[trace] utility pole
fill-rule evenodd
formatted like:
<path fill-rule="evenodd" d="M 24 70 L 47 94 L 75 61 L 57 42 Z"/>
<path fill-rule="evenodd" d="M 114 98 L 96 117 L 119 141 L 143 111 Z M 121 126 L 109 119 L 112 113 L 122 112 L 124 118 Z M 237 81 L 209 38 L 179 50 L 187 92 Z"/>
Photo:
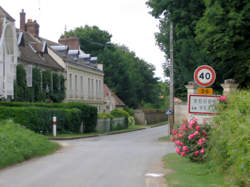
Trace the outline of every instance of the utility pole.
<path fill-rule="evenodd" d="M 170 21 L 170 110 L 172 111 L 170 115 L 169 116 L 170 129 L 170 133 L 172 132 L 174 125 L 174 65 L 173 48 L 173 23 L 174 22 Z"/>

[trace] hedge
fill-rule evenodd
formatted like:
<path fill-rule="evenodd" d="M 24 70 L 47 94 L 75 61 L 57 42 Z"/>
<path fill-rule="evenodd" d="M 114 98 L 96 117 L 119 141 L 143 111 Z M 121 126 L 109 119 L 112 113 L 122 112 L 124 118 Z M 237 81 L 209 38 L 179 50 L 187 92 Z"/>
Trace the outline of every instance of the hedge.
<path fill-rule="evenodd" d="M 16 107 L 0 106 L 0 119 L 12 119 L 17 123 L 18 123 L 35 132 L 40 133 L 47 134 L 51 132 L 52 132 L 52 117 L 55 115 L 57 118 L 57 130 L 59 133 L 72 132 L 79 132 L 80 127 L 81 123 L 80 124 L 81 118 L 81 112 L 79 109 L 73 108 L 74 109 L 55 108 L 33 107 L 35 106 L 27 107 Z"/>
<path fill-rule="evenodd" d="M 226 101 L 218 105 L 219 114 L 215 117 L 214 121 L 217 127 L 213 129 L 210 139 L 210 146 L 211 150 L 208 154 L 209 158 L 209 163 L 211 167 L 217 169 L 222 172 L 228 175 L 228 179 L 230 179 L 230 183 L 234 183 L 238 186 L 249 186 L 249 179 L 250 177 L 249 166 L 250 134 L 249 126 L 250 122 L 250 90 L 245 90 L 241 91 L 238 91 L 228 96 Z"/>
<path fill-rule="evenodd" d="M 80 110 L 80 118 L 78 122 L 80 125 L 82 121 L 83 122 L 84 132 L 94 132 L 96 127 L 97 121 L 97 108 L 93 106 L 88 105 L 83 103 L 77 103 L 73 102 L 67 103 L 37 103 L 17 102 L 0 102 L 0 106 L 4 106 L 21 107 L 36 107 L 53 109 L 55 110 L 59 108 L 62 109 L 76 109 Z M 77 120 L 79 119 L 74 119 L 72 116 L 72 120 Z M 59 116 L 56 117 L 59 119 Z"/>

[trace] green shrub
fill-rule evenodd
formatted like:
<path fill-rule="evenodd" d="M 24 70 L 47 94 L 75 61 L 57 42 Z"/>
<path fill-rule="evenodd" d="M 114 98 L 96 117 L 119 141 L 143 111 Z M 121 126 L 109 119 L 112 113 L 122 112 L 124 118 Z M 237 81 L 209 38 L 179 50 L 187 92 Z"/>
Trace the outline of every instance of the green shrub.
<path fill-rule="evenodd" d="M 193 119 L 185 122 L 185 124 L 178 128 L 172 131 L 172 134 L 171 141 L 175 143 L 176 145 L 176 153 L 184 157 L 188 157 L 191 161 L 203 161 L 205 160 L 207 156 L 206 151 L 207 153 L 207 148 L 208 140 L 209 136 L 208 135 L 211 128 L 210 125 L 205 125 L 201 126 L 197 124 L 197 119 L 195 118 Z"/>
<path fill-rule="evenodd" d="M 7 120 L 9 121 L 1 121 L 0 124 L 0 168 L 31 158 L 31 157 L 43 155 L 47 154 L 55 150 L 59 147 L 57 143 L 49 142 L 47 138 L 41 135 L 35 133 L 29 130 L 24 128 L 19 125 L 12 122 L 13 121 Z"/>
<path fill-rule="evenodd" d="M 135 124 L 135 120 L 133 116 L 129 116 L 128 119 L 128 126 L 134 126 Z"/>
<path fill-rule="evenodd" d="M 134 116 L 134 110 L 133 109 L 126 106 L 124 110 L 127 112 L 129 112 L 127 113 L 131 116 Z"/>
<path fill-rule="evenodd" d="M 108 118 L 113 119 L 114 117 L 112 114 L 108 113 L 99 113 L 98 116 L 99 119 L 107 119 Z"/>
<path fill-rule="evenodd" d="M 70 109 L 60 108 L 56 108 L 34 107 L 35 106 L 27 107 L 14 107 L 0 106 L 0 119 L 13 119 L 15 122 L 20 124 L 33 131 L 39 133 L 48 134 L 53 131 L 52 130 L 52 117 L 55 116 L 57 117 L 57 129 L 58 133 L 69 132 L 79 132 L 80 127 L 81 123 L 81 111 L 78 109 L 74 108 Z"/>
<path fill-rule="evenodd" d="M 115 117 L 124 117 L 128 118 L 129 117 L 129 113 L 124 110 L 120 109 L 116 109 L 111 111 L 111 115 Z"/>
<path fill-rule="evenodd" d="M 83 103 L 77 103 L 73 102 L 69 103 L 35 103 L 17 102 L 0 102 L 0 105 L 4 106 L 8 106 L 27 107 L 34 106 L 44 108 L 50 108 L 59 109 L 57 108 L 64 109 L 78 109 L 81 111 L 80 116 L 80 120 L 78 121 L 79 123 L 83 122 L 84 132 L 94 132 L 96 127 L 97 121 L 97 108 L 93 106 L 88 105 Z"/>
<path fill-rule="evenodd" d="M 232 181 L 231 182 L 235 183 L 239 186 L 249 186 L 249 164 L 250 132 L 249 128 L 250 120 L 250 90 L 246 91 L 238 91 L 228 97 L 226 102 L 221 103 L 218 108 L 219 112 L 214 121 L 217 127 L 213 129 L 211 137 L 210 146 L 211 149 L 209 153 L 209 163 L 212 167 L 217 169 L 229 175 L 229 177 Z"/>

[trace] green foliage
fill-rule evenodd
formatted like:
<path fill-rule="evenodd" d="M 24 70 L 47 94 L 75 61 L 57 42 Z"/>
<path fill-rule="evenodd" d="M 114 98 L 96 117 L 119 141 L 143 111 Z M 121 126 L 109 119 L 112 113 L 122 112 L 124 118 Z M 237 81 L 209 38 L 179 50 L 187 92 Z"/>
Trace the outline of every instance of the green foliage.
<path fill-rule="evenodd" d="M 205 1 L 206 9 L 203 15 L 199 21 L 196 25 L 196 38 L 199 43 L 204 50 L 212 57 L 213 61 L 211 65 L 215 68 L 218 76 L 216 78 L 220 81 L 224 79 L 232 78 L 236 80 L 240 85 L 240 87 L 245 87 L 249 86 L 250 80 L 250 49 L 250 35 L 249 33 L 250 23 L 249 19 L 250 15 L 249 6 L 250 8 L 250 2 L 246 0 L 238 1 L 231 1 L 223 0 L 209 1 Z"/>
<path fill-rule="evenodd" d="M 47 99 L 51 98 L 50 97 L 50 93 L 52 92 L 51 83 L 51 72 L 47 70 L 46 70 L 42 72 L 42 76 L 43 80 L 42 83 L 43 93 L 44 91 L 46 96 L 44 97 Z"/>
<path fill-rule="evenodd" d="M 166 0 L 162 1 L 156 0 L 148 0 L 147 4 L 152 8 L 151 14 L 156 18 L 160 18 L 160 23 L 159 28 L 160 32 L 155 34 L 156 39 L 157 43 L 163 52 L 165 52 L 168 58 L 170 56 L 169 41 L 170 29 L 169 20 L 173 21 L 174 29 L 174 80 L 175 96 L 181 98 L 182 100 L 186 100 L 186 88 L 184 87 L 189 81 L 193 80 L 193 73 L 197 66 L 204 64 L 209 64 L 211 61 L 210 57 L 203 52 L 199 45 L 195 40 L 195 27 L 197 22 L 200 18 L 205 10 L 205 6 L 203 0 L 188 0 L 182 1 Z M 166 76 L 168 72 L 166 62 L 164 65 Z"/>
<path fill-rule="evenodd" d="M 47 138 L 41 135 L 36 134 L 33 132 L 20 126 L 21 125 L 16 124 L 9 120 L 7 121 L 1 121 L 0 124 L 0 168 L 31 158 L 31 157 L 44 155 L 52 152 L 57 149 L 59 148 L 58 144 L 51 142 L 49 142 Z"/>
<path fill-rule="evenodd" d="M 58 133 L 71 132 L 79 132 L 81 119 L 80 117 L 81 113 L 80 110 L 76 109 L 67 109 L 36 107 L 6 107 L 0 106 L 0 119 L 13 119 L 15 122 L 20 124 L 35 132 L 39 133 L 48 134 L 52 132 L 52 117 L 55 116 L 57 117 L 57 129 Z"/>
<path fill-rule="evenodd" d="M 105 119 L 110 118 L 108 119 L 113 119 L 114 117 L 112 114 L 108 113 L 99 113 L 98 115 L 98 119 Z"/>
<path fill-rule="evenodd" d="M 176 152 L 180 155 L 184 157 L 186 156 L 192 161 L 203 161 L 205 160 L 207 156 L 206 151 L 207 153 L 207 148 L 208 140 L 209 136 L 208 135 L 211 128 L 209 125 L 207 125 L 201 126 L 197 124 L 197 119 L 193 119 L 189 121 L 187 126 L 187 122 L 179 128 L 175 130 L 173 130 L 172 135 L 171 141 L 175 142 L 176 146 Z"/>
<path fill-rule="evenodd" d="M 135 124 L 135 120 L 133 116 L 129 116 L 128 119 L 128 126 L 134 126 Z"/>
<path fill-rule="evenodd" d="M 87 53 L 89 53 L 92 55 L 97 56 L 104 48 L 107 43 L 110 42 L 112 35 L 111 35 L 106 31 L 104 31 L 100 29 L 96 26 L 90 27 L 92 26 L 85 25 L 85 27 L 77 27 L 77 28 L 66 33 L 67 36 L 75 36 L 79 37 L 81 49 Z"/>
<path fill-rule="evenodd" d="M 128 113 L 130 116 L 134 116 L 134 110 L 133 109 L 128 107 L 127 105 L 124 109 L 127 113 L 128 111 Z"/>
<path fill-rule="evenodd" d="M 65 97 L 65 88 L 64 84 L 65 80 L 63 76 L 64 75 L 59 75 L 55 73 L 53 73 L 53 77 L 51 79 L 51 72 L 47 70 L 43 71 L 43 72 L 38 68 L 36 68 L 36 67 L 32 69 L 32 87 L 27 87 L 26 82 L 26 73 L 24 68 L 23 65 L 17 65 L 16 77 L 16 81 L 14 84 L 14 100 L 17 101 L 21 101 L 36 102 L 45 101 L 46 98 L 55 102 L 62 102 Z M 53 89 L 52 86 L 51 84 L 53 80 Z"/>
<path fill-rule="evenodd" d="M 53 86 L 52 93 L 50 95 L 51 100 L 54 102 L 59 102 L 63 101 L 64 97 L 65 99 L 65 94 L 64 77 L 61 75 L 59 75 L 55 73 L 53 73 Z"/>
<path fill-rule="evenodd" d="M 152 8 L 151 14 L 156 18 L 160 19 L 160 24 L 159 26 L 160 32 L 156 34 L 156 39 L 159 46 L 164 53 L 169 57 L 169 24 L 172 20 L 174 27 L 174 78 L 175 96 L 180 98 L 186 100 L 186 88 L 183 86 L 193 79 L 193 73 L 196 68 L 201 65 L 207 64 L 211 66 L 215 69 L 217 75 L 215 84 L 212 87 L 218 90 L 222 90 L 220 85 L 226 79 L 235 79 L 240 85 L 240 87 L 247 87 L 250 82 L 250 63 L 249 59 L 250 53 L 249 31 L 250 23 L 249 19 L 250 15 L 249 6 L 250 8 L 250 2 L 246 0 L 240 1 L 214 0 L 187 0 L 183 1 L 177 0 L 148 0 L 147 5 Z M 164 64 L 164 68 L 167 68 L 167 64 Z M 168 69 L 164 72 L 168 73 Z"/>
<path fill-rule="evenodd" d="M 34 90 L 34 101 L 36 102 L 45 100 L 44 99 L 44 95 L 42 91 L 41 82 L 41 73 L 40 69 L 35 67 L 35 68 L 32 69 L 32 87 Z"/>
<path fill-rule="evenodd" d="M 250 132 L 249 128 L 250 120 L 250 90 L 245 91 L 238 91 L 228 97 L 226 103 L 221 103 L 218 108 L 219 114 L 214 121 L 216 125 L 212 132 L 210 144 L 211 150 L 209 154 L 209 162 L 212 167 L 217 169 L 229 175 L 230 183 L 234 183 L 238 186 L 249 186 L 249 164 Z"/>
<path fill-rule="evenodd" d="M 32 113 L 32 110 L 28 108 L 34 108 L 38 110 L 38 115 L 39 119 L 39 111 L 41 111 L 44 116 L 45 120 L 41 119 L 42 120 L 41 124 L 47 124 L 46 119 L 51 121 L 51 117 L 54 113 L 57 117 L 59 121 L 62 119 L 62 127 L 59 127 L 64 131 L 69 131 L 78 132 L 79 128 L 80 128 L 81 122 L 83 122 L 84 130 L 84 132 L 94 132 L 96 127 L 97 119 L 97 108 L 83 103 L 73 103 L 75 102 L 69 103 L 34 103 L 14 102 L 0 102 L 0 105 L 5 106 L 9 106 L 9 108 L 27 108 L 27 112 L 28 111 Z M 68 116 L 66 114 L 68 110 L 74 110 L 72 109 L 76 109 L 80 110 L 80 114 L 77 113 L 74 118 L 73 112 L 71 116 L 69 113 Z M 29 120 L 29 115 L 23 115 L 21 110 L 16 109 L 18 113 L 19 112 L 21 118 L 23 117 L 25 121 Z M 0 119 L 4 119 L 9 118 L 8 116 L 12 117 L 15 114 L 9 113 L 7 111 L 6 117 L 2 114 L 0 114 Z M 39 121 L 37 122 L 34 118 L 34 121 L 30 122 L 31 124 L 32 125 L 37 123 L 41 123 Z M 37 126 L 38 130 L 36 131 L 40 132 L 38 128 L 44 128 Z M 63 113 L 64 112 L 59 112 L 61 111 L 67 111 Z M 58 113 L 55 113 L 55 112 L 59 111 Z M 10 110 L 12 109 L 7 109 Z M 53 127 L 48 127 L 51 128 Z"/>
<path fill-rule="evenodd" d="M 14 91 L 15 101 L 24 101 L 25 99 L 26 82 L 26 73 L 24 68 L 23 65 L 19 64 L 16 67 L 16 80 L 14 84 Z"/>
<path fill-rule="evenodd" d="M 111 111 L 111 115 L 115 117 L 124 117 L 128 118 L 129 117 L 129 113 L 122 109 L 116 109 Z"/>

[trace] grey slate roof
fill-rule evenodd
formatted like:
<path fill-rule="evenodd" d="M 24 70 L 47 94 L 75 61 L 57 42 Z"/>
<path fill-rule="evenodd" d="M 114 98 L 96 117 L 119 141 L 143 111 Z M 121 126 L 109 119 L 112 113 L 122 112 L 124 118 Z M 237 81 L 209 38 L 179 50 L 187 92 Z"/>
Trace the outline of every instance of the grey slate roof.
<path fill-rule="evenodd" d="M 23 32 L 23 36 L 22 41 L 21 41 L 19 46 L 20 54 L 19 59 L 23 60 L 22 61 L 31 63 L 36 65 L 41 66 L 52 69 L 55 71 L 64 71 L 64 69 L 47 53 L 46 48 L 46 44 L 42 42 L 37 41 L 32 35 L 26 32 Z M 20 35 L 20 30 L 18 35 Z"/>

